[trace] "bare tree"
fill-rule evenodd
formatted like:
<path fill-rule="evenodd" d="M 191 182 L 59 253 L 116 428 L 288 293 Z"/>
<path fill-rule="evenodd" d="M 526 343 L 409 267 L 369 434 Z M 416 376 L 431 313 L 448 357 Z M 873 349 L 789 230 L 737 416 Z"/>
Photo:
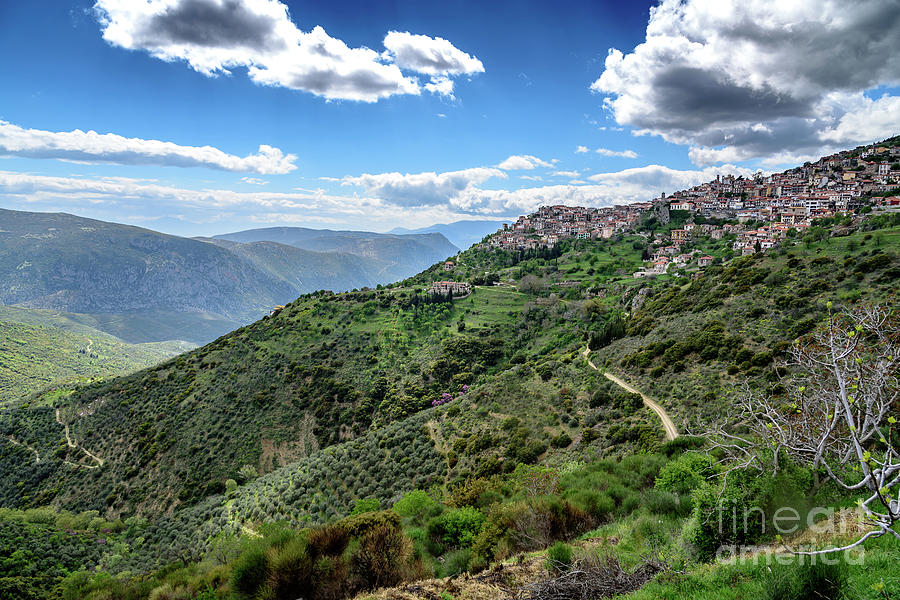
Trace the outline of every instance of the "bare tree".
<path fill-rule="evenodd" d="M 778 472 L 780 457 L 785 456 L 817 473 L 821 472 L 848 492 L 868 494 L 860 503 L 865 522 L 873 528 L 848 546 L 799 554 L 811 554 L 842 551 L 858 546 L 870 538 L 890 534 L 900 539 L 900 534 L 891 527 L 900 520 L 900 458 L 896 417 L 900 400 L 897 369 L 900 364 L 900 321 L 895 309 L 875 306 L 860 307 L 834 312 L 829 301 L 829 317 L 826 325 L 807 339 L 796 341 L 784 366 L 788 374 L 781 380 L 786 391 L 783 397 L 771 397 L 746 388 L 736 401 L 736 420 L 750 433 L 738 434 L 726 426 L 716 426 L 707 438 L 726 455 L 725 477 L 734 469 L 753 468 L 765 469 L 761 456 L 770 457 L 773 471 Z"/>

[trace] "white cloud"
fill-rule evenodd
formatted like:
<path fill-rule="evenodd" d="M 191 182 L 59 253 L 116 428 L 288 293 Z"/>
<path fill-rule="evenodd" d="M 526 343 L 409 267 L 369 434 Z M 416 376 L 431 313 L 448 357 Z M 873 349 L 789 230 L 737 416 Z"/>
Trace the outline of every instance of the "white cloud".
<path fill-rule="evenodd" d="M 150 207 L 159 214 L 184 215 L 194 222 L 208 222 L 217 220 L 273 222 L 299 221 L 337 223 L 370 228 L 382 223 L 387 230 L 400 224 L 446 222 L 477 216 L 503 216 L 527 213 L 542 205 L 554 204 L 605 206 L 648 200 L 714 178 L 718 174 L 752 175 L 750 170 L 729 165 L 680 172 L 657 164 L 591 176 L 589 185 L 576 178 L 565 185 L 551 185 L 509 189 L 485 189 L 479 186 L 492 179 L 503 180 L 508 176 L 496 168 L 479 167 L 452 172 L 407 174 L 394 173 L 368 174 L 342 179 L 343 185 L 361 187 L 365 194 L 335 195 L 321 189 L 284 192 L 254 191 L 241 192 L 224 189 L 186 189 L 153 181 L 118 177 L 91 178 L 42 176 L 0 171 L 0 193 L 10 208 L 26 209 L 63 210 L 115 220 L 117 215 L 143 213 Z"/>
<path fill-rule="evenodd" d="M 498 168 L 505 170 L 530 170 L 539 167 L 553 167 L 552 163 L 557 161 L 548 162 L 532 155 L 512 155 L 499 164 Z"/>
<path fill-rule="evenodd" d="M 242 182 L 253 185 L 266 185 L 269 183 L 266 181 L 258 178 L 250 177 L 244 177 L 240 178 Z"/>
<path fill-rule="evenodd" d="M 589 148 L 587 146 L 579 145 L 576 148 L 575 153 L 585 153 L 589 152 Z"/>
<path fill-rule="evenodd" d="M 403 69 L 433 75 L 426 89 L 436 93 L 452 93 L 451 76 L 484 71 L 479 60 L 457 49 L 445 39 L 390 32 L 384 40 L 392 45 L 385 54 L 363 47 L 351 48 L 342 40 L 329 36 L 320 25 L 307 32 L 301 31 L 290 18 L 287 6 L 277 0 L 154 0 L 139 2 L 131 0 L 96 0 L 95 7 L 105 40 L 113 45 L 132 50 L 142 50 L 164 61 L 185 61 L 193 69 L 208 76 L 230 73 L 233 68 L 246 68 L 250 78 L 257 84 L 302 90 L 325 98 L 372 102 L 397 94 L 421 94 L 421 88 L 416 77 L 404 74 Z"/>
<path fill-rule="evenodd" d="M 432 77 L 431 81 L 425 84 L 424 87 L 428 92 L 446 96 L 450 98 L 454 98 L 454 82 L 449 77 L 441 76 L 436 77 Z"/>
<path fill-rule="evenodd" d="M 46 158 L 96 163 L 141 164 L 187 167 L 205 167 L 236 172 L 249 172 L 261 174 L 284 174 L 296 170 L 296 155 L 283 153 L 280 149 L 261 144 L 257 153 L 242 157 L 229 154 L 210 146 L 183 146 L 170 142 L 125 137 L 110 133 L 102 134 L 92 131 L 75 130 L 68 132 L 53 132 L 34 129 L 26 129 L 0 120 L 0 154 L 20 156 L 31 158 Z"/>
<path fill-rule="evenodd" d="M 532 181 L 543 181 L 543 179 L 541 176 L 533 175 L 519 175 L 520 179 L 522 179 Z"/>
<path fill-rule="evenodd" d="M 650 165 L 613 172 L 593 174 L 588 179 L 603 188 L 605 194 L 617 197 L 627 202 L 646 201 L 658 196 L 662 192 L 669 194 L 714 179 L 718 175 L 736 175 L 751 176 L 754 172 L 749 169 L 729 164 L 700 170 L 676 170 L 660 165 Z"/>
<path fill-rule="evenodd" d="M 573 170 L 566 171 L 556 171 L 551 174 L 554 176 L 567 177 L 571 178 L 575 178 L 580 176 L 580 172 Z"/>
<path fill-rule="evenodd" d="M 448 203 L 452 204 L 466 190 L 491 178 L 507 178 L 506 173 L 495 168 L 477 167 L 463 170 L 442 173 L 426 172 L 414 174 L 402 174 L 397 172 L 377 174 L 363 174 L 359 176 L 344 178 L 344 185 L 353 185 L 363 187 L 368 194 L 402 206 L 421 206 Z"/>
<path fill-rule="evenodd" d="M 225 189 L 190 189 L 160 184 L 139 179 L 115 177 L 94 178 L 42 176 L 0 170 L 0 192 L 7 208 L 23 210 L 63 211 L 105 220 L 141 223 L 152 226 L 153 221 L 167 216 L 189 224 L 232 223 L 232 225 L 216 227 L 218 231 L 247 222 L 275 224 L 288 222 L 329 224 L 362 229 L 388 230 L 399 225 L 419 227 L 439 222 L 452 222 L 474 216 L 445 204 L 412 208 L 370 197 L 330 195 L 321 190 L 297 192 L 237 192 Z M 196 235 L 199 228 L 185 224 L 183 234 Z M 214 233 L 206 226 L 205 231 Z"/>
<path fill-rule="evenodd" d="M 484 189 L 479 185 L 493 178 L 504 178 L 504 173 L 495 169 L 477 168 L 445 173 L 429 173 L 411 174 L 389 173 L 346 178 L 345 184 L 362 186 L 368 194 L 388 204 L 409 207 L 444 205 L 454 211 L 482 215 L 518 213 L 529 212 L 542 205 L 553 204 L 604 206 L 651 200 L 663 192 L 670 193 L 713 179 L 718 175 L 730 174 L 752 176 L 752 170 L 731 165 L 694 170 L 681 171 L 658 165 L 649 165 L 616 172 L 595 174 L 589 177 L 590 184 L 576 178 L 567 185 L 552 185 L 514 189 Z"/>
<path fill-rule="evenodd" d="M 845 100 L 846 104 L 852 104 L 852 109 L 842 114 L 833 126 L 821 132 L 821 138 L 839 145 L 847 140 L 866 142 L 876 141 L 900 132 L 900 96 L 894 96 L 884 95 L 877 99 L 871 99 L 859 93 Z"/>
<path fill-rule="evenodd" d="M 766 0 L 664 0 L 651 10 L 645 41 L 628 54 L 610 48 L 603 72 L 590 88 L 606 96 L 604 103 L 618 122 L 696 149 L 691 156 L 701 165 L 717 161 L 772 157 L 785 152 L 796 156 L 814 152 L 829 142 L 844 147 L 895 133 L 900 127 L 900 112 L 887 100 L 877 108 L 863 101 L 863 92 L 900 83 L 900 11 L 896 0 L 860 0 L 851 7 L 841 0 L 799 0 L 788 3 L 773 3 Z M 878 111 L 879 134 L 869 119 Z"/>
<path fill-rule="evenodd" d="M 423 35 L 417 35 L 406 32 L 390 31 L 383 41 L 386 51 L 385 55 L 402 69 L 415 71 L 434 76 L 443 76 L 480 73 L 484 72 L 484 66 L 480 60 L 456 48 L 448 40 L 438 37 L 434 38 Z"/>
<path fill-rule="evenodd" d="M 638 154 L 634 150 L 614 151 L 609 149 L 603 148 L 599 148 L 595 150 L 595 152 L 604 156 L 613 157 L 619 157 L 631 159 L 637 158 Z"/>

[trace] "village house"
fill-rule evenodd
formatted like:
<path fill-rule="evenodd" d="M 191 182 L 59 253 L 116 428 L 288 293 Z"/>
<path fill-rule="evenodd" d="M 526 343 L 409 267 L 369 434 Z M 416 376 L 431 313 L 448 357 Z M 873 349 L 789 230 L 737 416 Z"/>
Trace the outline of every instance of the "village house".
<path fill-rule="evenodd" d="M 446 261 L 443 265 L 443 270 L 445 271 L 449 271 L 454 269 L 456 265 L 453 261 Z"/>
<path fill-rule="evenodd" d="M 698 266 L 702 268 L 711 265 L 714 259 L 710 256 L 703 256 L 698 259 Z"/>
<path fill-rule="evenodd" d="M 432 283 L 430 291 L 435 294 L 446 294 L 450 292 L 455 296 L 468 294 L 471 290 L 470 284 L 466 282 L 444 281 L 437 281 Z"/>

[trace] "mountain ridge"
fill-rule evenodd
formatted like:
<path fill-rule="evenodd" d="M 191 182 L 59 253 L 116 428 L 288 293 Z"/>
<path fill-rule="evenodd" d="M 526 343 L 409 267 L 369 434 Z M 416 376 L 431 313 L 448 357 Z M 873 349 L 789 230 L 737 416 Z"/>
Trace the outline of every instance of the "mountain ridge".
<path fill-rule="evenodd" d="M 428 265 L 458 251 L 441 236 L 388 236 L 358 232 L 342 232 L 340 238 L 322 241 L 328 234 L 316 234 L 318 251 L 260 242 L 240 246 L 223 239 L 178 237 L 139 227 L 96 220 L 65 213 L 38 213 L 0 209 L 0 303 L 86 315 L 96 327 L 131 343 L 180 339 L 201 344 L 267 314 L 272 308 L 316 289 L 345 290 L 379 285 L 418 272 L 426 261 Z M 353 253 L 340 251 L 342 244 L 352 246 Z"/>

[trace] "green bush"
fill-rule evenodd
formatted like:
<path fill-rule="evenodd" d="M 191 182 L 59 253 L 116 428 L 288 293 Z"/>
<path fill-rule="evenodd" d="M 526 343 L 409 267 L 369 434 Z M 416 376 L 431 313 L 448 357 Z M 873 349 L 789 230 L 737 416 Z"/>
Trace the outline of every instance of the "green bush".
<path fill-rule="evenodd" d="M 267 560 L 263 548 L 256 547 L 245 552 L 237 559 L 232 568 L 231 581 L 231 587 L 238 595 L 248 598 L 252 597 L 263 584 L 266 579 L 268 571 Z"/>
<path fill-rule="evenodd" d="M 402 517 L 420 525 L 424 524 L 427 519 L 440 513 L 442 509 L 441 504 L 432 498 L 428 493 L 423 490 L 413 490 L 405 495 L 393 505 L 393 510 Z"/>
<path fill-rule="evenodd" d="M 335 525 L 342 527 L 352 537 L 361 537 L 370 530 L 381 525 L 389 525 L 395 527 L 400 527 L 400 515 L 391 510 L 376 512 L 369 512 L 351 516 L 345 518 L 336 522 Z"/>
<path fill-rule="evenodd" d="M 351 516 L 366 513 L 380 511 L 380 501 L 376 498 L 360 498 L 355 500 L 354 509 L 350 512 Z"/>
<path fill-rule="evenodd" d="M 708 455 L 688 452 L 665 465 L 660 471 L 654 486 L 659 490 L 682 495 L 690 494 L 693 490 L 705 483 L 710 476 L 714 474 L 713 459 Z"/>
<path fill-rule="evenodd" d="M 808 501 L 806 492 L 812 485 L 810 473 L 783 460 L 779 474 L 774 477 L 760 477 L 758 472 L 751 470 L 737 470 L 730 473 L 724 489 L 719 489 L 708 482 L 693 490 L 695 528 L 689 537 L 701 558 L 706 559 L 713 557 L 720 546 L 751 545 L 773 538 L 775 531 L 773 519 L 778 508 L 793 507 L 801 516 L 806 513 Z M 738 518 L 732 518 L 733 511 L 737 511 Z M 781 526 L 786 526 L 782 519 Z"/>
<path fill-rule="evenodd" d="M 405 580 L 423 575 L 411 566 L 412 552 L 412 544 L 399 527 L 382 524 L 370 530 L 364 535 L 350 558 L 350 563 L 354 579 L 354 589 L 366 591 L 381 587 L 393 586 Z"/>
<path fill-rule="evenodd" d="M 558 541 L 548 548 L 547 553 L 547 558 L 545 563 L 547 570 L 553 573 L 562 573 L 568 571 L 571 567 L 573 559 L 573 547 L 564 542 Z"/>
<path fill-rule="evenodd" d="M 564 497 L 588 513 L 599 523 L 605 522 L 611 519 L 611 515 L 615 510 L 615 503 L 611 497 L 606 493 L 588 489 L 568 490 Z"/>
<path fill-rule="evenodd" d="M 471 559 L 472 553 L 471 548 L 464 548 L 451 552 L 446 556 L 442 571 L 442 576 L 454 576 L 467 571 Z"/>
<path fill-rule="evenodd" d="M 436 547 L 446 549 L 456 549 L 470 547 L 474 539 L 480 531 L 486 516 L 480 511 L 470 506 L 463 507 L 449 510 L 442 514 L 431 519 L 428 523 L 427 530 Z"/>
<path fill-rule="evenodd" d="M 655 489 L 651 489 L 644 493 L 644 504 L 651 513 L 658 515 L 674 515 L 679 513 L 680 502 L 678 496 L 671 492 Z"/>
<path fill-rule="evenodd" d="M 565 432 L 563 432 L 553 438 L 551 442 L 552 445 L 557 448 L 565 448 L 571 445 L 572 441 L 571 437 Z"/>

